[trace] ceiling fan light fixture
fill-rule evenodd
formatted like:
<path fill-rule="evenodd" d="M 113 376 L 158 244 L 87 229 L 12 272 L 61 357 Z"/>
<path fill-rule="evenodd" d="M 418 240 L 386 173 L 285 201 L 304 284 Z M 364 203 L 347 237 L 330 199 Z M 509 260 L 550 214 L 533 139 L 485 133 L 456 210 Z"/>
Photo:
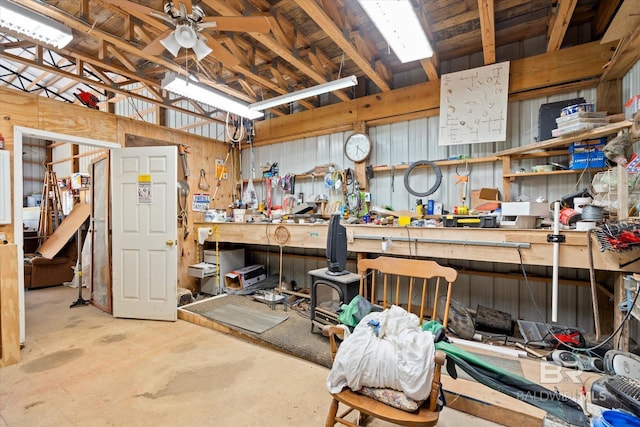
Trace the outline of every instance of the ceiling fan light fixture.
<path fill-rule="evenodd" d="M 196 44 L 198 40 L 198 36 L 194 28 L 187 24 L 181 24 L 176 26 L 176 28 L 173 34 L 175 38 L 179 45 L 185 48 L 193 48 Z"/>
<path fill-rule="evenodd" d="M 378 29 L 398 58 L 403 63 L 428 58 L 433 55 L 433 50 L 410 0 L 398 0 L 394 1 L 384 0 L 358 0 L 358 2 Z"/>
<path fill-rule="evenodd" d="M 6 0 L 0 0 L 0 27 L 42 42 L 60 49 L 66 46 L 74 38 L 70 28 L 48 17 L 36 13 Z"/>
<path fill-rule="evenodd" d="M 265 116 L 262 112 L 249 109 L 247 104 L 232 98 L 209 87 L 189 80 L 187 77 L 181 76 L 174 73 L 169 73 L 163 80 L 161 84 L 162 89 L 173 93 L 199 102 L 224 111 L 241 116 L 248 119 L 253 120 Z"/>
<path fill-rule="evenodd" d="M 197 42 L 193 49 L 194 52 L 198 61 L 200 61 L 210 54 L 213 50 L 206 44 L 204 40 L 200 37 Z"/>
<path fill-rule="evenodd" d="M 280 105 L 311 97 L 357 85 L 357 77 L 354 75 L 342 78 L 334 81 L 328 82 L 297 91 L 285 94 L 262 101 L 257 102 L 249 105 L 252 110 L 257 110 L 261 111 Z"/>
<path fill-rule="evenodd" d="M 171 32 L 168 36 L 161 40 L 160 41 L 161 44 L 175 57 L 177 57 L 181 48 L 181 46 L 176 39 L 174 32 Z"/>

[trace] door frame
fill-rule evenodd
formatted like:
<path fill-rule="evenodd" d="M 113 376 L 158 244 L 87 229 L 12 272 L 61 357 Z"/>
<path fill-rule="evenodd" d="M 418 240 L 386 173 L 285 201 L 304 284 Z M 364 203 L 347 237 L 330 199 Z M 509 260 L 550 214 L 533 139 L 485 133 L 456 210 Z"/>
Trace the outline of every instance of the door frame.
<path fill-rule="evenodd" d="M 22 159 L 23 139 L 29 137 L 39 139 L 47 139 L 74 144 L 92 146 L 102 148 L 122 148 L 121 144 L 115 142 L 98 140 L 37 129 L 20 126 L 14 126 L 13 131 L 13 193 L 14 191 L 13 208 L 14 241 L 17 246 L 17 265 L 22 267 L 24 256 L 24 243 L 22 225 L 23 217 L 22 213 L 23 195 L 23 163 Z M 18 268 L 18 306 L 20 330 L 20 340 L 21 344 L 26 341 L 25 326 L 24 270 L 23 268 Z"/>

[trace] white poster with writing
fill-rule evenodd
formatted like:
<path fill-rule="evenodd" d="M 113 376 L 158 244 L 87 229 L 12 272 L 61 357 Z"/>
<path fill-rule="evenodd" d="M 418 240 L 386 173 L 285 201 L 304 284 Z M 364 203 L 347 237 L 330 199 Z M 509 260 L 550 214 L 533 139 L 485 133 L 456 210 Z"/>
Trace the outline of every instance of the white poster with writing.
<path fill-rule="evenodd" d="M 447 74 L 441 77 L 440 123 L 439 132 L 439 146 L 502 141 L 506 141 L 506 128 L 509 74 L 509 62 L 505 62 Z"/>

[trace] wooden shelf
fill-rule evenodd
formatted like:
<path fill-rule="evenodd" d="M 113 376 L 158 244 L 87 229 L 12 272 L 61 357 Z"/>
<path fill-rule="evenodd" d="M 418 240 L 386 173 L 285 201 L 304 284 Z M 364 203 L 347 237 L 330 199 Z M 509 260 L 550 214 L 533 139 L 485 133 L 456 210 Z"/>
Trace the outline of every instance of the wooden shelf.
<path fill-rule="evenodd" d="M 433 163 L 440 167 L 446 167 L 462 165 L 468 164 L 485 163 L 495 162 L 501 160 L 499 157 L 495 156 L 490 157 L 472 158 L 467 159 L 463 159 L 441 160 L 433 161 Z M 403 164 L 392 166 L 383 165 L 373 166 L 373 172 L 379 172 L 390 171 L 393 169 L 397 171 L 400 170 L 406 170 L 410 165 L 410 163 Z M 420 166 L 423 167 L 428 167 L 426 166 Z"/>
<path fill-rule="evenodd" d="M 533 177 L 540 176 L 558 175 L 579 174 L 585 172 L 598 172 L 603 171 L 608 169 L 606 168 L 589 168 L 591 169 L 568 170 L 561 170 L 546 172 L 534 172 L 516 173 L 504 174 L 503 177 L 506 178 Z"/>
<path fill-rule="evenodd" d="M 526 153 L 510 156 L 512 160 L 514 159 L 519 160 L 524 159 L 543 158 L 560 156 L 564 156 L 568 154 L 568 149 L 560 149 L 562 150 L 544 151 L 534 152 L 530 153 Z"/>
<path fill-rule="evenodd" d="M 617 123 L 613 123 L 586 131 L 558 137 L 520 147 L 516 147 L 495 153 L 499 157 L 510 156 L 541 150 L 558 147 L 567 146 L 574 142 L 585 140 L 594 139 L 609 135 L 614 134 L 621 130 L 631 127 L 632 123 L 626 120 Z"/>
<path fill-rule="evenodd" d="M 560 175 L 581 174 L 585 172 L 594 173 L 606 170 L 608 168 L 596 168 L 573 170 L 559 170 L 547 172 L 536 172 L 512 173 L 512 161 L 518 161 L 526 159 L 543 158 L 570 155 L 564 147 L 568 147 L 571 143 L 588 140 L 596 139 L 615 134 L 624 129 L 631 127 L 632 123 L 626 120 L 618 122 L 609 124 L 585 131 L 562 136 L 535 143 L 520 147 L 516 147 L 495 153 L 496 156 L 502 159 L 503 167 L 503 196 L 506 200 L 510 200 L 510 184 L 514 181 L 519 178 L 537 177 L 555 175 Z"/>
<path fill-rule="evenodd" d="M 464 159 L 438 160 L 432 162 L 440 167 L 448 167 L 468 164 L 487 163 L 501 161 L 501 158 L 496 156 L 489 157 L 485 157 Z M 404 163 L 393 166 L 383 165 L 372 165 L 373 172 L 380 172 L 401 171 L 408 169 L 411 164 L 409 163 Z M 311 179 L 313 176 L 309 173 L 303 173 L 294 175 L 296 179 Z M 264 177 L 252 178 L 253 183 L 264 181 Z M 324 175 L 316 175 L 314 178 L 322 180 L 324 179 Z M 429 167 L 425 165 L 422 165 L 417 167 Z M 243 182 L 248 182 L 248 179 L 243 179 Z"/>

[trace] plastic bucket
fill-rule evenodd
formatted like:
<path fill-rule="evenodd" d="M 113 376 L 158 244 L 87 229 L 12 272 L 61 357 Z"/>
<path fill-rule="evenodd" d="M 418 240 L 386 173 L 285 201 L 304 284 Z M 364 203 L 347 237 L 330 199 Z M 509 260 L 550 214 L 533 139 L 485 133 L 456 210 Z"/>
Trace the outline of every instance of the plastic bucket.
<path fill-rule="evenodd" d="M 593 422 L 593 427 L 640 427 L 640 418 L 635 417 L 635 416 L 625 412 L 614 410 L 606 410 L 602 412 L 601 416 L 594 419 Z"/>

